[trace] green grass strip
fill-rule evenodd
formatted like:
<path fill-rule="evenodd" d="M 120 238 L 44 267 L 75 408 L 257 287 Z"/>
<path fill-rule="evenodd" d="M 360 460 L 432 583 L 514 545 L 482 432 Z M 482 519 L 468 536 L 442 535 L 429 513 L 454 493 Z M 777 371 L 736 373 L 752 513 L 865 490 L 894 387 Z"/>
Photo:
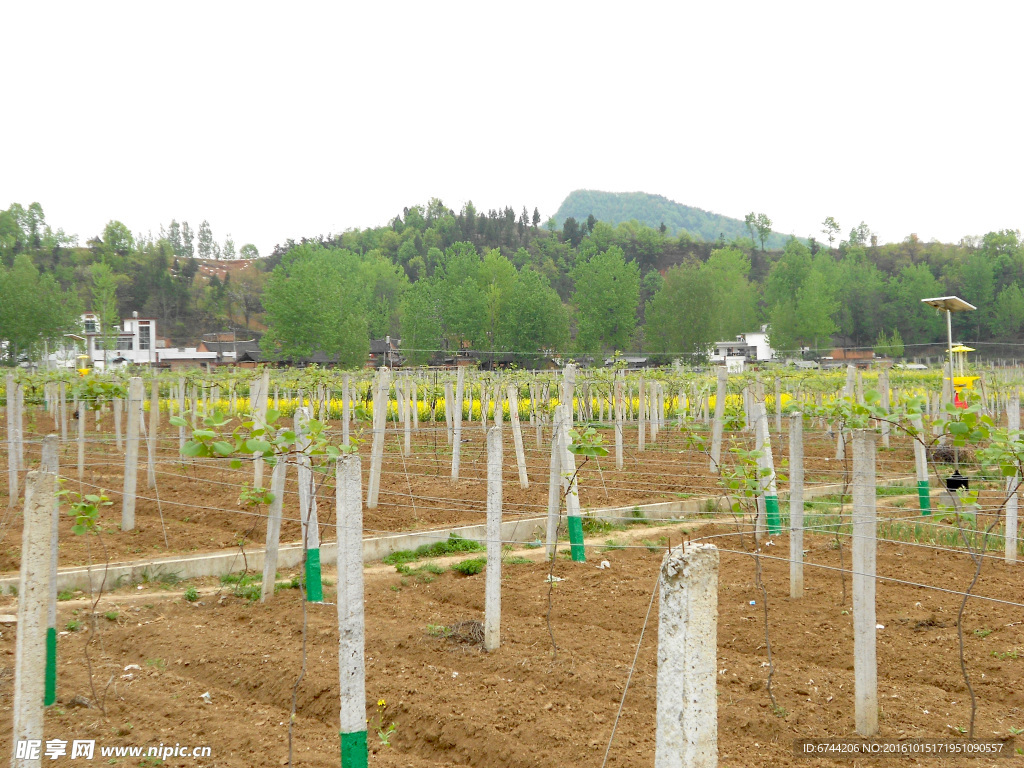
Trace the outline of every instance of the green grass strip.
<path fill-rule="evenodd" d="M 475 541 L 465 539 L 453 533 L 446 540 L 420 546 L 414 550 L 401 550 L 394 552 L 383 558 L 383 563 L 393 565 L 411 562 L 423 558 L 438 557 L 465 552 L 472 552 L 484 550 L 484 546 Z"/>

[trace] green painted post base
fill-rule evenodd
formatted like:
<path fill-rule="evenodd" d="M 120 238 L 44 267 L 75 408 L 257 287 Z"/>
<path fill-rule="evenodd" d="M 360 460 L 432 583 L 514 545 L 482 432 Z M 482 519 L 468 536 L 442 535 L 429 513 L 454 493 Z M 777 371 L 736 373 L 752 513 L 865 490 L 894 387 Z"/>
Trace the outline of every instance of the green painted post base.
<path fill-rule="evenodd" d="M 367 768 L 368 762 L 367 735 L 366 731 L 351 733 L 340 733 L 341 743 L 341 768 Z"/>
<path fill-rule="evenodd" d="M 307 601 L 312 602 L 323 602 L 323 594 L 321 572 L 320 550 L 318 549 L 310 549 L 306 551 L 305 578 Z"/>
<path fill-rule="evenodd" d="M 920 509 L 923 515 L 931 515 L 929 482 L 925 480 L 923 481 L 918 481 L 918 486 L 920 505 Z"/>
<path fill-rule="evenodd" d="M 45 671 L 44 706 L 48 706 L 53 705 L 56 701 L 57 652 L 57 640 L 56 629 L 53 627 L 48 627 L 46 633 L 46 664 Z"/>
<path fill-rule="evenodd" d="M 780 515 L 778 497 L 774 495 L 766 495 L 765 500 L 767 527 L 770 535 L 780 534 L 782 529 Z"/>
<path fill-rule="evenodd" d="M 570 548 L 571 560 L 575 562 L 586 562 L 583 531 L 581 517 L 573 515 L 567 517 L 570 543 Z"/>

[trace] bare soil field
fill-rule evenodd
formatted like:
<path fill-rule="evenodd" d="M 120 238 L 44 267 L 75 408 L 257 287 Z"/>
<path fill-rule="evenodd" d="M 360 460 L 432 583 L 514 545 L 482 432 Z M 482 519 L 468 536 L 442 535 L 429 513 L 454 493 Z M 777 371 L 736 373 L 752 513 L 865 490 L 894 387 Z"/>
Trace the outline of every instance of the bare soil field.
<path fill-rule="evenodd" d="M 182 460 L 178 452 L 177 429 L 162 424 L 156 459 L 156 488 L 147 488 L 146 441 L 140 447 L 135 531 L 119 531 L 125 458 L 115 445 L 112 414 L 104 414 L 97 431 L 93 413 L 88 413 L 84 475 L 78 479 L 74 421 L 67 442 L 61 445 L 61 473 L 69 490 L 85 494 L 103 491 L 113 504 L 103 510 L 103 545 L 70 534 L 71 518 L 63 516 L 59 559 L 61 566 L 130 559 L 229 548 L 243 542 L 257 545 L 264 540 L 266 508 L 246 506 L 239 498 L 244 484 L 253 484 L 252 466 L 232 470 L 227 460 Z M 478 422 L 464 425 L 459 481 L 451 481 L 451 451 L 444 427 L 430 429 L 425 422 L 413 437 L 412 456 L 402 456 L 403 430 L 388 428 L 378 508 L 364 510 L 364 531 L 369 535 L 483 523 L 485 511 L 486 459 L 484 433 Z M 580 500 L 583 510 L 721 495 L 719 480 L 708 472 L 708 458 L 690 445 L 671 422 L 639 453 L 636 424 L 628 425 L 624 431 L 624 469 L 616 471 L 614 455 L 580 464 Z M 550 430 L 545 428 L 538 448 L 534 429 L 523 425 L 530 488 L 520 489 L 510 426 L 506 425 L 504 460 L 504 518 L 546 515 L 550 453 Z M 842 482 L 843 462 L 835 459 L 834 436 L 808 427 L 805 437 L 806 486 Z M 19 568 L 21 532 L 20 506 L 9 507 L 7 472 L 0 473 L 0 574 Z M 912 446 L 906 437 L 893 437 L 891 450 L 878 452 L 878 473 L 881 478 L 913 474 Z M 40 409 L 26 415 L 26 468 L 38 465 L 41 439 L 54 422 Z M 319 520 L 326 540 L 334 539 L 334 476 L 326 472 L 318 476 Z M 281 541 L 300 539 L 295 474 L 290 471 L 286 490 Z M 726 433 L 722 461 L 730 462 L 729 446 L 753 448 L 753 433 Z M 779 472 L 785 474 L 789 438 L 772 433 L 773 451 Z M 366 489 L 370 463 L 370 441 L 360 443 Z M 605 445 L 614 450 L 614 429 L 600 429 Z M 332 422 L 329 428 L 340 436 L 340 424 Z M 264 484 L 269 486 L 270 470 L 265 469 Z M 7 438 L 0 428 L 0 446 Z"/>
<path fill-rule="evenodd" d="M 764 597 L 756 586 L 754 560 L 731 526 L 642 528 L 610 535 L 625 547 L 607 549 L 602 537 L 588 548 L 588 563 L 532 561 L 504 566 L 502 647 L 493 653 L 444 635 L 461 622 L 483 620 L 484 575 L 403 573 L 375 564 L 366 571 L 367 689 L 372 765 L 391 768 L 601 765 L 612 734 L 608 766 L 651 766 L 654 758 L 658 572 L 666 544 L 706 536 L 721 547 L 718 646 L 720 763 L 725 766 L 851 765 L 851 761 L 794 758 L 793 739 L 853 736 L 853 654 L 848 575 L 845 604 L 838 572 L 808 566 L 803 599 L 788 599 L 788 563 L 765 557 L 761 562 L 768 597 L 767 634 L 775 667 L 772 688 L 778 707 L 769 704 Z M 286 765 L 293 692 L 296 700 L 292 738 L 293 766 L 338 766 L 338 631 L 335 605 L 304 605 L 299 590 L 283 589 L 267 604 L 252 603 L 213 582 L 196 584 L 200 600 L 186 603 L 181 588 L 145 584 L 104 597 L 90 651 L 91 685 L 84 650 L 91 634 L 69 622 L 88 624 L 86 601 L 60 602 L 59 702 L 46 715 L 46 738 L 96 738 L 101 745 L 209 744 L 213 758 L 167 763 L 226 766 Z M 899 580 L 960 592 L 970 581 L 974 568 L 966 556 L 910 544 L 880 544 L 877 621 L 881 736 L 885 738 L 962 738 L 970 717 L 970 700 L 957 657 L 957 595 Z M 972 598 L 963 621 L 965 657 L 977 701 L 976 736 L 1005 736 L 1024 726 L 1024 609 Z M 974 593 L 1024 604 L 1024 579 L 997 559 L 987 560 Z M 14 627 L 2 625 L 0 637 L 0 744 L 10 744 Z M 807 537 L 807 562 L 839 567 L 839 556 L 825 536 Z M 935 760 L 873 759 L 866 766 L 934 764 Z M 1002 765 L 1003 761 L 947 759 L 942 766 Z M 789 543 L 783 535 L 764 551 L 784 557 Z M 105 700 L 105 710 L 79 706 L 77 697 Z M 396 724 L 386 747 L 372 731 Z M 13 613 L 13 597 L 0 598 L 0 613 Z M 113 760 L 112 765 L 153 765 L 136 759 Z M 562 581 L 546 583 L 550 567 Z"/>

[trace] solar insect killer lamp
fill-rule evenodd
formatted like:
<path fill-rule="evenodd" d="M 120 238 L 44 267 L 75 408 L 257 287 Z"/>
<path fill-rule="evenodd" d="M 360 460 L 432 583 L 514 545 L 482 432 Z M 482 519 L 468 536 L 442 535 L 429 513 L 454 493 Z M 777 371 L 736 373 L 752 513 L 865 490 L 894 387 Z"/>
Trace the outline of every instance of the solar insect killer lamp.
<path fill-rule="evenodd" d="M 954 351 L 952 339 L 951 318 L 953 312 L 973 311 L 977 307 L 956 296 L 939 297 L 922 299 L 922 302 L 946 313 L 947 325 L 947 336 L 949 360 L 948 374 L 950 387 L 949 391 L 954 393 Z M 958 451 L 954 446 L 954 458 L 955 468 L 954 475 L 947 479 L 947 487 L 951 492 L 961 488 L 967 489 L 969 480 L 960 475 L 958 463 Z"/>

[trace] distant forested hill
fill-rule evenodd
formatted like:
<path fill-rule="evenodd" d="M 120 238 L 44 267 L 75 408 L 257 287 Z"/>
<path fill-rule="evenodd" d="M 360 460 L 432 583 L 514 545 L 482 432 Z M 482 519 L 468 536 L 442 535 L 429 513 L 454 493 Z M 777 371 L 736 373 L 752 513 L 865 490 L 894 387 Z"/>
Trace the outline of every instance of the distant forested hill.
<path fill-rule="evenodd" d="M 662 196 L 640 192 L 626 193 L 616 193 L 590 190 L 577 190 L 570 193 L 562 203 L 554 217 L 560 228 L 570 216 L 582 224 L 591 214 L 597 219 L 613 225 L 634 220 L 657 229 L 663 222 L 673 235 L 677 235 L 684 229 L 697 239 L 711 242 L 719 239 L 722 234 L 727 241 L 750 236 L 744 221 L 674 202 Z M 764 243 L 768 249 L 782 249 L 790 236 L 786 234 L 773 233 Z"/>

